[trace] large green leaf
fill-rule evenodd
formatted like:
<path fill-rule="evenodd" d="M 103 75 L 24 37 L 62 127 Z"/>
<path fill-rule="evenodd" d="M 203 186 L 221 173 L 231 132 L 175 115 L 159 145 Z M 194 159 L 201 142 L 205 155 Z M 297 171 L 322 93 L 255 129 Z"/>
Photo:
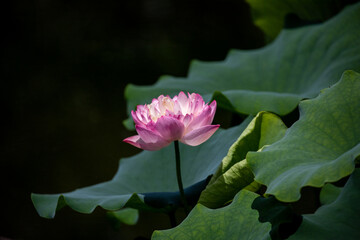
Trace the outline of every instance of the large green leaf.
<path fill-rule="evenodd" d="M 320 202 L 322 205 L 329 204 L 337 199 L 337 198 L 341 192 L 341 188 L 339 187 L 337 187 L 332 184 L 328 183 L 329 184 L 325 184 L 325 186 L 321 189 L 320 196 Z"/>
<path fill-rule="evenodd" d="M 153 240 L 178 239 L 195 239 L 193 240 L 224 239 L 228 240 L 237 239 L 252 239 L 256 240 L 269 238 L 269 232 L 271 227 L 269 223 L 261 223 L 257 220 L 259 216 L 256 210 L 251 209 L 251 205 L 254 199 L 260 195 L 245 190 L 241 190 L 236 196 L 230 205 L 219 209 L 209 209 L 199 204 L 192 210 L 187 218 L 178 226 L 172 229 L 159 231 L 155 231 L 152 237 Z"/>
<path fill-rule="evenodd" d="M 254 23 L 264 31 L 268 40 L 269 41 L 274 39 L 280 32 L 284 25 L 284 20 L 286 15 L 291 13 L 295 14 L 304 20 L 313 21 L 323 21 L 329 18 L 335 14 L 350 1 L 348 0 L 246 0 L 249 4 L 251 8 Z"/>
<path fill-rule="evenodd" d="M 201 93 L 208 101 L 214 96 L 218 101 L 220 107 L 246 114 L 256 115 L 259 111 L 268 111 L 284 115 L 295 109 L 301 99 L 315 97 L 321 89 L 328 87 L 337 82 L 343 72 L 348 69 L 360 70 L 360 46 L 359 42 L 360 36 L 360 3 L 345 9 L 339 14 L 325 23 L 294 29 L 285 29 L 273 43 L 261 49 L 244 51 L 232 50 L 223 62 L 205 62 L 193 61 L 187 78 L 179 78 L 164 76 L 154 86 L 142 86 L 128 85 L 125 91 L 125 96 L 128 103 L 128 112 L 135 109 L 136 105 L 148 103 L 153 98 L 161 94 L 177 95 L 180 90 Z"/>
<path fill-rule="evenodd" d="M 248 152 L 247 159 L 249 164 L 255 175 L 255 180 L 267 186 L 267 193 L 274 195 L 281 201 L 289 202 L 298 200 L 300 197 L 300 189 L 305 186 L 321 187 L 327 182 L 334 182 L 342 178 L 351 174 L 355 167 L 354 161 L 360 153 L 360 74 L 352 71 L 346 71 L 339 82 L 331 88 L 326 89 L 316 98 L 312 100 L 305 100 L 300 103 L 300 119 L 289 129 L 284 138 L 259 152 Z"/>
<path fill-rule="evenodd" d="M 229 201 L 232 200 L 236 193 L 250 184 L 254 182 L 254 176 L 246 161 L 245 157 L 248 151 L 256 151 L 266 145 L 271 144 L 283 137 L 287 128 L 278 116 L 274 114 L 266 112 L 260 112 L 247 127 L 235 143 L 231 147 L 226 157 L 222 161 L 217 171 L 212 178 L 206 188 L 201 194 L 199 201 L 202 205 L 212 208 L 220 207 Z M 252 186 L 256 185 L 255 182 Z"/>
<path fill-rule="evenodd" d="M 252 208 L 258 210 L 259 214 L 259 222 L 269 222 L 272 224 L 272 228 L 270 234 L 272 240 L 287 239 L 290 235 L 294 234 L 300 225 L 302 221 L 302 216 L 294 212 L 293 208 L 289 205 L 278 201 L 272 196 L 265 198 L 260 196 L 255 199 L 252 205 Z"/>
<path fill-rule="evenodd" d="M 123 208 L 123 209 L 116 211 L 112 211 L 107 213 L 108 217 L 112 220 L 115 226 L 115 227 L 119 228 L 121 223 L 123 223 L 129 225 L 134 225 L 138 222 L 139 216 L 139 212 L 137 209 L 127 208 Z"/>
<path fill-rule="evenodd" d="M 344 186 L 336 200 L 319 208 L 314 214 L 308 214 L 303 216 L 303 221 L 298 230 L 290 239 L 296 240 L 305 239 L 303 240 L 312 239 L 322 240 L 335 239 L 340 239 L 355 240 L 360 239 L 360 232 L 359 228 L 360 216 L 360 170 L 356 169 L 345 186 Z"/>
<path fill-rule="evenodd" d="M 140 209 L 156 210 L 158 208 L 165 208 L 169 205 L 176 205 L 179 201 L 178 190 L 175 169 L 175 158 L 173 146 L 171 145 L 156 152 L 144 151 L 132 157 L 120 160 L 120 166 L 114 178 L 110 181 L 76 190 L 72 192 L 61 194 L 44 195 L 40 194 L 32 194 L 32 200 L 40 216 L 53 219 L 56 209 L 66 204 L 76 211 L 84 213 L 91 213 L 98 205 L 108 210 L 117 210 L 123 207 L 129 207 Z M 185 145 L 180 145 L 182 175 L 184 187 L 188 187 L 195 184 L 213 174 L 230 147 L 236 140 L 251 120 L 251 118 L 247 118 L 241 125 L 225 130 L 219 129 L 208 141 L 197 147 L 192 147 Z M 197 190 L 199 195 L 201 190 L 206 186 L 201 182 L 188 191 L 190 197 L 194 195 L 191 190 L 193 189 Z M 58 203 L 59 197 L 61 201 Z"/>

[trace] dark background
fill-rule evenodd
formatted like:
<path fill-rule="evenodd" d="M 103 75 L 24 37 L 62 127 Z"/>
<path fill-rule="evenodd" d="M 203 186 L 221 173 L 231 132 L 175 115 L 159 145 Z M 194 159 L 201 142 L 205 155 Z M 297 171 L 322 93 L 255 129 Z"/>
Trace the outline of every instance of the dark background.
<path fill-rule="evenodd" d="M 137 236 L 149 237 L 154 229 L 169 228 L 167 217 L 157 214 L 141 213 L 139 225 L 133 226 L 122 225 L 120 229 L 115 229 L 107 218 L 104 209 L 96 209 L 94 213 L 89 215 L 78 213 L 68 208 L 60 210 L 54 219 L 50 220 L 39 217 L 31 202 L 30 193 L 56 193 L 69 191 L 111 179 L 117 170 L 119 159 L 136 154 L 139 150 L 121 141 L 132 134 L 123 127 L 122 122 L 127 116 L 123 92 L 127 83 L 146 85 L 154 83 L 160 75 L 167 74 L 178 76 L 186 76 L 190 60 L 195 59 L 211 61 L 224 59 L 229 49 L 253 49 L 264 45 L 263 35 L 252 23 L 248 5 L 240 0 L 194 0 L 174 1 L 158 0 L 100 1 L 20 0 L 3 2 L 1 8 L 1 89 L 2 107 L 0 175 L 0 200 L 0 238 L 19 239 L 132 239 Z"/>

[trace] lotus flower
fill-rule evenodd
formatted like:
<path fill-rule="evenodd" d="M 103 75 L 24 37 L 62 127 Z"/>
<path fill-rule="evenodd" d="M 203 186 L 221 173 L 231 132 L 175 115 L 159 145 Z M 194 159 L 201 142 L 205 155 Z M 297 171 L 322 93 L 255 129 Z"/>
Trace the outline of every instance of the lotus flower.
<path fill-rule="evenodd" d="M 123 141 L 141 149 L 153 151 L 158 150 L 168 145 L 172 142 L 177 140 L 185 144 L 192 146 L 196 146 L 204 142 L 210 138 L 219 127 L 221 125 L 211 125 L 216 111 L 216 103 L 215 99 L 210 105 L 205 104 L 201 95 L 194 93 L 186 95 L 184 92 L 180 92 L 178 96 L 171 97 L 160 95 L 157 99 L 153 99 L 151 104 L 141 105 L 137 105 L 137 110 L 130 112 L 135 123 L 135 127 L 138 134 L 125 139 Z"/>

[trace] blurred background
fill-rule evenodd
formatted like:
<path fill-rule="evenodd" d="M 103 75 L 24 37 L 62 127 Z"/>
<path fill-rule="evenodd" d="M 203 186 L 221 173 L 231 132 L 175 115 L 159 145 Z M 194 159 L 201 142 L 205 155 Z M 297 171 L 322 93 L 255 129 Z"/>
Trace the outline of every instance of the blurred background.
<path fill-rule="evenodd" d="M 160 214 L 141 213 L 139 223 L 134 226 L 122 225 L 118 228 L 114 228 L 103 209 L 96 209 L 94 213 L 89 215 L 77 213 L 67 207 L 58 212 L 54 220 L 40 218 L 30 200 L 30 193 L 60 193 L 110 180 L 118 168 L 119 159 L 136 154 L 139 150 L 121 141 L 132 134 L 123 127 L 122 122 L 127 116 L 123 90 L 128 83 L 143 85 L 153 84 L 162 74 L 186 76 L 189 64 L 192 59 L 208 61 L 223 60 L 230 49 L 254 49 L 264 45 L 264 38 L 261 32 L 253 25 L 248 5 L 242 0 L 191 0 L 178 1 L 156 0 L 103 1 L 18 0 L 2 2 L 1 11 L 1 89 L 2 107 L 0 175 L 1 198 L 0 213 L 0 239 L 133 239 L 139 236 L 149 238 L 154 229 L 170 228 L 167 217 Z"/>

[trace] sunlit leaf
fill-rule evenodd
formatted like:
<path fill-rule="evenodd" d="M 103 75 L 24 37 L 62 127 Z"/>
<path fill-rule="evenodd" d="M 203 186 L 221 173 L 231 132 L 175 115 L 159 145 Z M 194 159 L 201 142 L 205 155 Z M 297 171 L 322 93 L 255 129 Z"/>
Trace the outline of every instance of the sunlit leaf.
<path fill-rule="evenodd" d="M 254 181 L 254 176 L 246 161 L 245 157 L 248 151 L 256 151 L 266 145 L 271 144 L 283 137 L 287 128 L 278 116 L 274 114 L 265 112 L 262 112 L 257 115 L 247 127 L 235 143 L 231 147 L 226 157 L 222 161 L 217 171 L 212 178 L 206 188 L 202 193 L 199 200 L 200 203 L 207 207 L 214 208 L 222 206 L 233 198 L 237 192 L 246 187 Z M 253 190 L 257 190 L 255 182 L 250 186 L 255 187 Z"/>
<path fill-rule="evenodd" d="M 257 210 L 251 209 L 251 205 L 254 199 L 260 195 L 245 190 L 241 190 L 236 196 L 230 205 L 219 209 L 209 209 L 200 204 L 199 204 L 192 210 L 187 218 L 178 226 L 172 229 L 159 231 L 155 231 L 152 237 L 153 240 L 178 239 L 195 239 L 200 240 L 217 239 L 236 240 L 241 239 L 256 240 L 269 238 L 269 232 L 271 227 L 269 223 L 261 223 L 257 220 L 259 216 Z"/>
<path fill-rule="evenodd" d="M 352 71 L 346 71 L 339 82 L 330 88 L 323 90 L 321 94 L 316 98 L 312 100 L 305 100 L 300 103 L 300 119 L 289 129 L 284 138 L 259 152 L 248 152 L 247 159 L 249 164 L 255 175 L 255 180 L 267 186 L 266 194 L 271 194 L 281 201 L 289 202 L 298 200 L 300 197 L 300 189 L 305 186 L 321 187 L 327 182 L 334 182 L 352 173 L 355 167 L 355 160 L 360 153 L 360 74 Z"/>
<path fill-rule="evenodd" d="M 322 206 L 313 214 L 307 214 L 303 216 L 303 221 L 298 230 L 294 235 L 289 238 L 290 240 L 313 239 L 325 240 L 332 239 L 340 239 L 355 240 L 360 239 L 360 232 L 359 228 L 360 216 L 360 170 L 356 169 L 353 173 L 335 201 L 330 202 L 326 205 Z"/>
<path fill-rule="evenodd" d="M 131 84 L 126 87 L 125 94 L 128 104 L 128 114 L 139 104 L 144 104 L 160 94 L 168 94 L 172 96 L 178 94 L 180 90 L 200 93 L 209 101 L 213 96 L 217 99 L 219 107 L 246 114 L 256 115 L 259 111 L 269 111 L 281 115 L 285 115 L 295 109 L 301 99 L 316 97 L 320 90 L 336 83 L 345 70 L 351 69 L 360 71 L 360 45 L 358 41 L 360 37 L 360 3 L 348 7 L 325 23 L 294 29 L 285 29 L 273 43 L 261 49 L 242 51 L 232 50 L 224 61 L 218 62 L 208 62 L 192 61 L 187 78 L 177 78 L 169 76 L 163 76 L 154 86 L 136 86 Z"/>
<path fill-rule="evenodd" d="M 139 209 L 165 211 L 168 206 L 170 208 L 179 203 L 178 189 L 176 177 L 174 148 L 171 144 L 170 146 L 154 152 L 144 151 L 132 157 L 121 160 L 118 171 L 112 180 L 92 186 L 79 189 L 68 193 L 47 195 L 37 194 L 32 194 L 32 198 L 34 205 L 41 216 L 48 218 L 54 218 L 58 204 L 58 200 L 75 210 L 82 213 L 91 213 L 98 205 L 105 209 L 114 211 L 124 207 L 128 207 Z M 197 195 L 193 191 L 197 191 L 198 196 L 207 183 L 203 181 L 210 175 L 213 174 L 230 147 L 236 140 L 252 119 L 248 118 L 241 125 L 225 130 L 220 129 L 206 142 L 196 147 L 192 147 L 185 145 L 180 145 L 182 173 L 184 188 L 196 184 L 186 191 L 190 198 Z"/>

